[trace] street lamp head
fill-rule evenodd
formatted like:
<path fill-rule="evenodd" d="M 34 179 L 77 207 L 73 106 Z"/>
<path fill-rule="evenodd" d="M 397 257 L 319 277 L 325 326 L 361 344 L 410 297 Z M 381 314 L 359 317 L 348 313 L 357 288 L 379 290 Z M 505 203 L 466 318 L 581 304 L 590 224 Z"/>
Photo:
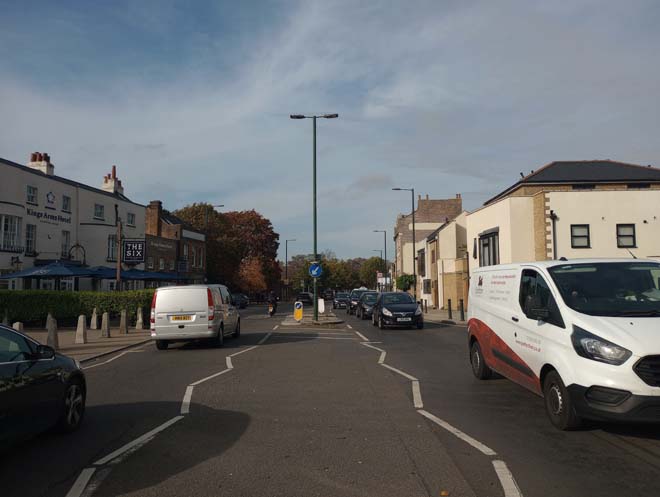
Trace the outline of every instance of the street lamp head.
<path fill-rule="evenodd" d="M 293 114 L 289 116 L 291 117 L 289 118 L 294 119 L 304 119 L 305 117 L 304 115 L 298 114 Z"/>
<path fill-rule="evenodd" d="M 337 118 L 338 118 L 338 114 L 336 113 L 332 114 L 326 114 L 321 117 L 328 119 Z"/>
<path fill-rule="evenodd" d="M 392 188 L 393 191 L 400 191 L 403 189 L 399 188 Z"/>

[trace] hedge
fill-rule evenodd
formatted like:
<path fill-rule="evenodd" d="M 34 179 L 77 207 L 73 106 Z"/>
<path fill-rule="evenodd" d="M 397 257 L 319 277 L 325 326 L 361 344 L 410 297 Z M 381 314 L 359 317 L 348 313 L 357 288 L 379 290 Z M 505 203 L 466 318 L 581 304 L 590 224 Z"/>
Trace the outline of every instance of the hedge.
<path fill-rule="evenodd" d="M 27 290 L 22 291 L 10 290 L 0 290 L 0 319 L 4 318 L 6 312 L 9 318 L 9 322 L 21 321 L 26 322 L 45 321 L 48 311 L 57 319 L 67 320 L 76 319 L 81 313 L 89 317 L 96 306 L 99 319 L 103 312 L 108 312 L 112 315 L 118 315 L 122 309 L 127 309 L 129 317 L 134 320 L 138 307 L 143 307 L 143 316 L 147 316 L 155 290 L 144 290 L 113 292 L 69 291 Z"/>

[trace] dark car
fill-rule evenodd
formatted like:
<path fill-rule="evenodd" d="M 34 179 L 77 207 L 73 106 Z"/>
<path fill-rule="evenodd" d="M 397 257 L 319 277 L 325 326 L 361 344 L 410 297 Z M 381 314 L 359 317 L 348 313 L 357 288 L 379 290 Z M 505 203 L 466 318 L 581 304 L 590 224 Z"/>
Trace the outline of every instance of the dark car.
<path fill-rule="evenodd" d="M 313 305 L 313 294 L 309 292 L 300 292 L 296 297 L 296 301 L 299 301 L 305 304 Z"/>
<path fill-rule="evenodd" d="M 356 310 L 358 302 L 362 294 L 369 290 L 365 289 L 355 289 L 351 291 L 349 297 L 347 305 L 347 314 L 354 314 Z"/>
<path fill-rule="evenodd" d="M 249 298 L 246 295 L 242 294 L 232 294 L 232 299 L 234 303 L 234 305 L 238 307 L 239 309 L 243 309 L 247 308 L 249 302 Z"/>
<path fill-rule="evenodd" d="M 375 291 L 367 291 L 362 294 L 358 302 L 356 310 L 356 317 L 363 319 L 367 319 L 371 317 L 373 312 L 373 307 L 377 300 L 379 293 Z"/>
<path fill-rule="evenodd" d="M 382 329 L 387 326 L 398 326 L 415 327 L 422 330 L 424 324 L 421 306 L 408 293 L 400 292 L 386 292 L 380 294 L 373 309 L 372 323 Z"/>
<path fill-rule="evenodd" d="M 323 293 L 323 298 L 326 300 L 332 300 L 334 297 L 335 292 L 331 289 L 326 289 Z"/>
<path fill-rule="evenodd" d="M 0 450 L 13 442 L 38 434 L 55 426 L 61 431 L 70 432 L 78 428 L 84 417 L 86 394 L 86 380 L 78 362 L 73 359 L 57 353 L 50 347 L 42 345 L 25 335 L 5 326 L 0 325 Z"/>
<path fill-rule="evenodd" d="M 346 308 L 347 306 L 348 301 L 349 297 L 349 294 L 345 292 L 337 292 L 333 300 L 333 309 L 342 308 Z"/>

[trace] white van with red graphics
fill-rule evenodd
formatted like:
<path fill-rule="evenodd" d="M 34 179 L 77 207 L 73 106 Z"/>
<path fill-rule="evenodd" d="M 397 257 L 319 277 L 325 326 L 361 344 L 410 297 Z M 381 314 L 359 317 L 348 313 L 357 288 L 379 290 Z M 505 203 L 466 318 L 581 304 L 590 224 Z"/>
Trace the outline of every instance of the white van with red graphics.
<path fill-rule="evenodd" d="M 637 422 L 660 422 L 660 263 L 651 260 L 631 259 L 549 260 L 548 261 L 484 267 L 474 270 L 470 280 L 468 330 L 470 361 L 474 375 L 480 379 L 488 379 L 494 371 L 544 397 L 546 410 L 552 423 L 560 429 L 574 429 L 580 426 L 581 419 L 618 420 Z"/>

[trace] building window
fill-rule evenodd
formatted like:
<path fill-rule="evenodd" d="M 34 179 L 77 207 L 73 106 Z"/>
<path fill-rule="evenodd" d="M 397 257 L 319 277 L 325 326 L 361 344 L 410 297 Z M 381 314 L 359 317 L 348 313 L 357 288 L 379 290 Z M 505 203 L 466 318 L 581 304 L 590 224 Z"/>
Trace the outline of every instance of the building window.
<path fill-rule="evenodd" d="M 595 185 L 593 184 L 576 184 L 572 185 L 572 187 L 573 190 L 593 190 L 595 189 Z"/>
<path fill-rule="evenodd" d="M 105 219 L 104 214 L 104 206 L 100 204 L 95 204 L 94 207 L 94 218 L 96 219 L 103 220 Z"/>
<path fill-rule="evenodd" d="M 107 247 L 107 261 L 116 261 L 117 253 L 117 238 L 115 234 L 113 234 L 108 236 Z"/>
<path fill-rule="evenodd" d="M 195 247 L 191 247 L 191 263 L 190 267 L 193 268 L 197 267 L 196 266 L 196 254 Z"/>
<path fill-rule="evenodd" d="M 35 187 L 28 185 L 27 188 L 26 202 L 30 204 L 37 205 L 38 205 L 38 191 L 37 187 Z"/>
<path fill-rule="evenodd" d="M 635 224 L 617 224 L 616 228 L 617 240 L 617 248 L 636 248 L 636 241 Z"/>
<path fill-rule="evenodd" d="M 587 224 L 577 224 L 570 226 L 571 234 L 571 248 L 590 248 L 590 226 Z"/>
<path fill-rule="evenodd" d="M 71 211 L 71 198 L 68 196 L 64 195 L 62 198 L 62 211 L 65 212 L 70 213 Z"/>
<path fill-rule="evenodd" d="M 36 250 L 36 225 L 28 224 L 26 225 L 25 240 L 25 255 L 31 255 L 35 254 Z"/>
<path fill-rule="evenodd" d="M 423 249 L 418 251 L 417 256 L 417 269 L 418 275 L 423 277 L 425 274 L 425 249 Z"/>
<path fill-rule="evenodd" d="M 499 230 L 496 231 L 482 234 L 479 237 L 479 266 L 486 266 L 495 265 L 499 264 Z"/>
<path fill-rule="evenodd" d="M 187 243 L 183 245 L 183 256 L 184 260 L 187 260 L 188 258 L 188 245 Z"/>
<path fill-rule="evenodd" d="M 61 257 L 64 258 L 68 258 L 69 254 L 70 246 L 70 232 L 68 231 L 62 231 L 61 246 Z"/>
<path fill-rule="evenodd" d="M 159 258 L 159 270 L 164 270 L 165 268 L 165 261 L 163 257 Z"/>
<path fill-rule="evenodd" d="M 23 248 L 18 245 L 21 239 L 21 223 L 22 219 L 20 217 L 7 215 L 0 215 L 0 249 L 7 252 L 13 252 L 18 253 L 23 252 Z"/>
<path fill-rule="evenodd" d="M 198 262 L 200 268 L 203 268 L 204 266 L 203 251 L 203 247 L 200 247 L 199 249 Z"/>
<path fill-rule="evenodd" d="M 154 267 L 154 258 L 152 257 L 148 257 L 147 260 L 147 268 L 149 269 L 153 269 Z"/>
<path fill-rule="evenodd" d="M 130 212 L 128 213 L 127 214 L 127 222 L 128 226 L 135 226 L 135 214 Z"/>
<path fill-rule="evenodd" d="M 169 263 L 169 270 L 174 271 L 175 269 L 175 262 L 174 260 L 170 260 Z"/>

